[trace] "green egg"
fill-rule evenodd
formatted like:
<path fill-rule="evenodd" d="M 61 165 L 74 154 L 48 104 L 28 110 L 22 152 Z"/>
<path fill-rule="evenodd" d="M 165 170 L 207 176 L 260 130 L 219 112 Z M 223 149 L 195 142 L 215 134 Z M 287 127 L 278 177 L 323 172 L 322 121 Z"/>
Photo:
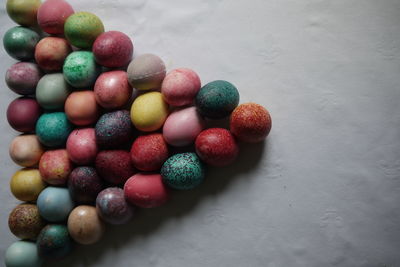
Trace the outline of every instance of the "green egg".
<path fill-rule="evenodd" d="M 10 56 L 18 60 L 25 61 L 33 59 L 36 45 L 39 41 L 40 37 L 38 33 L 26 27 L 17 26 L 8 30 L 3 37 L 3 44 L 5 49 Z"/>
<path fill-rule="evenodd" d="M 38 254 L 37 248 L 35 242 L 23 241 L 18 241 L 11 244 L 6 251 L 5 256 L 5 263 L 6 267 L 37 267 L 41 266 L 42 262 Z"/>
<path fill-rule="evenodd" d="M 88 51 L 75 51 L 69 55 L 66 59 L 64 63 L 63 70 L 65 80 L 72 86 L 76 88 L 84 88 L 88 89 L 93 86 L 95 82 L 101 71 L 101 67 L 95 61 L 93 53 Z"/>
<path fill-rule="evenodd" d="M 37 239 L 37 248 L 39 256 L 45 259 L 59 259 L 64 257 L 69 254 L 72 248 L 72 242 L 68 232 L 68 229 L 66 225 L 50 224 L 43 228 Z"/>
<path fill-rule="evenodd" d="M 65 101 L 70 93 L 71 89 L 68 83 L 66 82 L 62 73 L 54 73 L 52 74 L 47 74 L 42 77 L 39 81 L 36 88 L 36 98 L 41 107 L 47 110 L 63 109 Z"/>
<path fill-rule="evenodd" d="M 36 134 L 43 145 L 50 147 L 59 147 L 64 146 L 69 135 L 73 129 L 73 125 L 69 122 L 65 113 L 63 112 L 54 112 L 52 113 L 46 113 L 42 115 L 38 120 L 36 124 Z"/>

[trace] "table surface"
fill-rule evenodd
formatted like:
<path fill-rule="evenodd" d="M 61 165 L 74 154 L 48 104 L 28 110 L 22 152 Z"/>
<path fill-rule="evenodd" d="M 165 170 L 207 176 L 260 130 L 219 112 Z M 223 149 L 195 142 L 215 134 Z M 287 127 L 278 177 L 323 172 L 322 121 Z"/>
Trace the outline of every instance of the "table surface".
<path fill-rule="evenodd" d="M 68 258 L 58 262 L 56 266 L 155 266 L 159 267 L 292 266 L 317 267 L 323 266 L 390 267 L 400 266 L 400 109 L 400 0 L 311 0 L 305 1 L 283 0 L 169 0 L 104 0 L 94 1 L 70 0 L 76 11 L 90 11 L 102 18 L 107 30 L 121 30 L 133 38 L 136 55 L 148 52 L 158 54 L 164 59 L 169 70 L 180 67 L 188 67 L 198 71 L 203 83 L 218 79 L 229 80 L 239 88 L 242 103 L 253 101 L 268 107 L 273 119 L 273 128 L 265 143 L 243 146 L 236 164 L 223 168 L 209 168 L 205 184 L 195 190 L 175 193 L 170 202 L 162 208 L 140 211 L 131 223 L 117 227 L 109 227 L 100 243 L 89 246 L 78 246 Z M 0 259 L 2 263 L 6 248 L 17 239 L 9 232 L 7 221 L 9 212 L 19 203 L 9 192 L 9 179 L 18 168 L 8 157 L 8 145 L 16 133 L 8 126 L 5 115 L 8 103 L 17 96 L 9 90 L 1 78 L 0 102 L 1 118 L 0 240 Z M 6 16 L 4 0 L 2 0 L 0 21 L 1 35 L 15 24 Z M 6 69 L 15 62 L 0 49 L 0 76 L 4 77 Z"/>

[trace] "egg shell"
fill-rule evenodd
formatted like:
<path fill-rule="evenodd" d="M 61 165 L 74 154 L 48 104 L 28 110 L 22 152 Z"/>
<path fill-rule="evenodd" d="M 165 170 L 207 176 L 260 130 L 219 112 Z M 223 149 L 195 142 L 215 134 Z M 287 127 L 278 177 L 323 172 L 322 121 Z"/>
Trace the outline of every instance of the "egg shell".
<path fill-rule="evenodd" d="M 10 245 L 7 249 L 5 253 L 4 262 L 7 267 L 40 267 L 42 264 L 42 259 L 38 255 L 36 243 L 28 241 L 17 241 Z"/>
<path fill-rule="evenodd" d="M 220 128 L 211 128 L 201 132 L 197 137 L 195 143 L 196 152 L 199 157 L 206 163 L 213 166 L 225 166 L 231 164 L 237 157 L 239 150 L 239 148 L 235 139 L 231 133 L 228 130 Z"/>
<path fill-rule="evenodd" d="M 147 132 L 155 131 L 161 128 L 167 117 L 169 111 L 168 106 L 163 99 L 161 93 L 157 92 L 150 92 L 141 95 L 136 98 L 132 105 L 131 110 L 131 118 L 132 122 L 138 130 L 142 131 Z"/>
<path fill-rule="evenodd" d="M 92 52 L 86 51 L 75 51 L 68 55 L 64 63 L 63 68 L 63 73 L 66 80 L 70 85 L 76 88 L 89 88 L 93 86 L 97 78 L 101 72 L 101 67 L 96 63 Z"/>
<path fill-rule="evenodd" d="M 68 83 L 66 82 L 62 73 L 53 73 L 51 74 L 47 74 L 42 77 L 38 83 L 36 89 L 36 98 L 41 107 L 47 110 L 55 110 L 64 108 L 64 104 L 72 89 Z"/>
<path fill-rule="evenodd" d="M 124 107 L 128 102 L 131 98 L 132 94 L 132 88 L 129 83 L 127 77 L 127 73 L 124 71 L 116 70 L 103 73 L 97 79 L 94 87 L 94 91 L 97 103 L 104 108 L 109 109 L 116 109 Z"/>
<path fill-rule="evenodd" d="M 38 33 L 28 28 L 18 26 L 12 28 L 7 31 L 3 37 L 3 44 L 5 49 L 9 56 L 13 57 L 15 59 L 22 61 L 26 61 L 30 60 L 34 58 L 35 46 L 39 42 L 40 38 Z"/>
<path fill-rule="evenodd" d="M 24 167 L 30 167 L 34 166 L 38 164 L 41 157 L 44 152 L 44 149 L 36 135 L 29 134 L 31 135 L 21 135 L 14 138 L 11 143 L 9 149 L 9 154 L 12 160 L 17 164 Z"/>
<path fill-rule="evenodd" d="M 12 193 L 17 199 L 22 201 L 31 202 L 36 201 L 39 195 L 46 186 L 45 182 L 42 179 L 40 173 L 38 169 L 25 168 L 18 171 L 12 176 L 10 183 L 10 188 Z"/>
<path fill-rule="evenodd" d="M 201 117 L 194 106 L 187 108 L 175 111 L 169 115 L 164 124 L 163 129 L 163 135 L 167 143 L 173 146 L 185 146 L 193 144 L 195 140 L 198 135 L 205 127 L 205 123 L 202 117 Z"/>
<path fill-rule="evenodd" d="M 98 148 L 96 140 L 95 132 L 94 128 L 82 128 L 80 129 L 76 129 L 72 131 L 67 140 L 66 147 L 68 154 L 69 158 L 75 163 L 79 165 L 85 165 L 93 163 L 95 159 L 98 152 Z"/>
<path fill-rule="evenodd" d="M 73 170 L 70 175 L 68 181 L 68 188 L 72 198 L 76 203 L 81 204 L 92 204 L 95 202 L 96 198 L 99 193 L 103 188 L 103 182 L 97 173 L 95 168 L 91 167 L 84 166 L 78 167 Z"/>
<path fill-rule="evenodd" d="M 74 203 L 71 197 L 67 188 L 59 187 L 55 187 L 49 186 L 41 192 L 37 200 L 37 204 L 39 211 L 40 215 L 45 219 L 50 222 L 61 222 L 67 219 L 69 214 L 74 207 Z"/>
<path fill-rule="evenodd" d="M 169 192 L 167 188 L 162 181 L 162 178 L 160 174 L 147 174 L 139 173 L 129 178 L 126 182 L 124 186 L 124 191 L 125 197 L 128 202 L 139 207 L 144 208 L 153 208 L 158 207 L 164 204 L 168 200 L 169 196 Z"/>
<path fill-rule="evenodd" d="M 36 100 L 32 98 L 24 97 L 20 97 L 11 102 L 8 107 L 7 112 L 7 119 L 10 126 L 17 131 L 22 132 L 34 132 L 36 123 L 42 112 L 41 108 Z"/>
<path fill-rule="evenodd" d="M 145 90 L 160 89 L 163 80 L 166 74 L 166 68 L 164 63 L 161 58 L 153 54 L 144 54 L 136 57 L 129 65 L 127 71 L 128 75 L 128 79 L 132 87 L 133 87 L 139 90 Z"/>
<path fill-rule="evenodd" d="M 38 42 L 35 49 L 35 59 L 38 65 L 44 70 L 49 72 L 54 71 L 58 71 L 62 70 L 63 64 L 66 58 L 72 51 L 72 50 L 66 39 L 58 37 L 45 37 Z"/>
<path fill-rule="evenodd" d="M 96 101 L 95 95 L 93 91 L 85 90 L 87 91 L 79 91 L 71 93 L 68 97 L 65 102 L 65 112 L 69 120 L 74 124 L 79 126 L 83 126 L 92 124 L 96 122 L 99 116 L 100 112 L 100 108 Z"/>
<path fill-rule="evenodd" d="M 117 225 L 125 224 L 133 217 L 135 208 L 127 202 L 124 195 L 124 191 L 120 188 L 116 187 L 107 188 L 100 192 L 97 197 L 96 202 L 96 208 L 97 212 L 102 219 L 106 222 L 110 224 Z"/>
<path fill-rule="evenodd" d="M 37 239 L 37 250 L 40 257 L 44 259 L 50 259 L 54 260 L 63 258 L 71 252 L 72 248 L 72 242 L 68 232 L 68 229 L 66 225 L 56 224 L 49 224 L 43 228 Z"/>
<path fill-rule="evenodd" d="M 64 34 L 64 24 L 68 17 L 74 13 L 72 6 L 67 2 L 63 0 L 46 0 L 39 8 L 37 14 L 37 20 L 38 24 L 44 32 L 51 34 Z"/>
<path fill-rule="evenodd" d="M 44 153 L 41 158 L 39 164 L 39 170 L 43 180 L 47 183 L 53 185 L 65 185 L 67 181 L 68 177 L 71 172 L 73 168 L 72 163 L 68 156 L 67 150 L 63 149 L 59 149 L 55 150 L 49 150 Z"/>
<path fill-rule="evenodd" d="M 41 0 L 7 0 L 6 9 L 9 16 L 12 20 L 18 24 L 25 26 L 35 26 L 37 23 L 37 13 L 39 8 L 41 4 Z"/>
<path fill-rule="evenodd" d="M 95 163 L 96 169 L 99 175 L 106 181 L 112 184 L 119 185 L 124 184 L 126 180 L 132 176 L 136 171 L 131 161 L 130 154 L 129 152 L 122 150 L 105 150 L 98 153 Z"/>
<path fill-rule="evenodd" d="M 179 69 L 175 69 L 168 73 L 162 83 L 161 89 L 164 99 L 169 105 L 174 106 L 183 106 L 192 104 L 195 97 L 199 90 L 201 86 L 201 82 L 199 77 L 193 70 L 185 68 L 181 68 Z"/>
<path fill-rule="evenodd" d="M 109 31 L 103 33 L 97 37 L 96 41 L 94 42 L 92 50 L 98 63 L 99 64 L 109 68 L 114 68 L 123 67 L 129 64 L 132 58 L 133 52 L 133 45 L 131 39 L 125 34 L 121 32 L 117 31 Z"/>
<path fill-rule="evenodd" d="M 55 112 L 51 113 L 46 113 L 41 116 L 38 120 L 36 124 L 36 133 L 41 143 L 48 147 L 59 147 L 64 145 L 70 133 L 73 129 L 73 125 L 69 122 L 65 113 L 63 112 Z"/>
<path fill-rule="evenodd" d="M 37 206 L 32 204 L 20 204 L 12 210 L 12 211 L 9 215 L 8 224 L 11 232 L 20 239 L 24 239 L 35 240 L 39 234 L 41 230 L 46 224 L 46 223 L 39 214 Z"/>
<path fill-rule="evenodd" d="M 35 94 L 35 90 L 37 85 L 43 74 L 38 65 L 30 62 L 19 62 L 14 64 L 7 70 L 5 78 L 6 83 L 9 88 L 14 92 L 21 95 L 30 95 Z"/>

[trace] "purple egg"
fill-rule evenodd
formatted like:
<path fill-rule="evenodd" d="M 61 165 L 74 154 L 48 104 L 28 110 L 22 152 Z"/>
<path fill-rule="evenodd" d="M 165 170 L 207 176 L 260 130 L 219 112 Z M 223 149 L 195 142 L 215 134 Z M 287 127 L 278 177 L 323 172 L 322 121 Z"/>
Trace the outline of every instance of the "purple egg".
<path fill-rule="evenodd" d="M 33 132 L 35 129 L 36 123 L 42 112 L 41 107 L 35 99 L 26 97 L 20 97 L 11 102 L 8 107 L 7 112 L 7 120 L 11 127 L 17 131 L 22 132 Z"/>
<path fill-rule="evenodd" d="M 18 94 L 23 95 L 30 95 L 35 94 L 36 87 L 39 81 L 43 74 L 38 65 L 33 63 L 27 62 L 20 62 L 13 65 L 7 70 L 5 78 L 6 83 L 11 90 Z"/>
<path fill-rule="evenodd" d="M 103 188 L 103 183 L 101 179 L 96 172 L 95 168 L 91 167 L 78 167 L 73 170 L 69 176 L 68 183 L 68 187 L 71 195 L 74 201 L 79 204 L 90 204 L 94 203 L 98 194 Z"/>

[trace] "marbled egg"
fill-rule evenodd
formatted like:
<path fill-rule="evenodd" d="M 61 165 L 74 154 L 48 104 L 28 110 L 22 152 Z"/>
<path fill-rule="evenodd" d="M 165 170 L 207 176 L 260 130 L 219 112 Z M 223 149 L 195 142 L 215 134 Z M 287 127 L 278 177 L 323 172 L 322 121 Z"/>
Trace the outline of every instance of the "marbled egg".
<path fill-rule="evenodd" d="M 76 88 L 86 88 L 88 89 L 93 86 L 95 82 L 101 71 L 101 67 L 96 63 L 92 52 L 86 51 L 75 51 L 68 55 L 64 63 L 63 70 L 64 76 L 67 82 L 72 86 Z"/>
<path fill-rule="evenodd" d="M 105 150 L 98 153 L 95 164 L 98 174 L 106 181 L 112 184 L 119 185 L 124 184 L 127 179 L 133 175 L 136 171 L 131 161 L 130 154 L 129 152 L 122 150 Z"/>
<path fill-rule="evenodd" d="M 71 93 L 66 100 L 64 109 L 67 116 L 69 120 L 74 124 L 79 126 L 83 126 L 92 124 L 96 122 L 99 116 L 100 112 L 100 108 L 97 103 L 94 92 L 90 90 L 83 91 L 79 91 Z"/>
<path fill-rule="evenodd" d="M 33 59 L 36 45 L 39 41 L 40 37 L 38 33 L 28 28 L 18 26 L 12 28 L 7 31 L 3 37 L 3 44 L 6 51 L 9 55 L 15 59 L 22 61 L 27 61 Z"/>
<path fill-rule="evenodd" d="M 52 110 L 63 109 L 66 100 L 72 89 L 67 82 L 66 82 L 62 73 L 54 73 L 52 74 L 47 74 L 42 77 L 38 83 L 36 89 L 36 98 L 41 107 L 47 110 Z"/>
<path fill-rule="evenodd" d="M 66 1 L 62 0 L 46 0 L 39 8 L 37 14 L 37 21 L 42 30 L 47 33 L 52 34 L 64 34 L 64 24 L 68 17 L 74 13 L 74 11 L 70 4 Z"/>
<path fill-rule="evenodd" d="M 39 195 L 46 186 L 45 182 L 42 179 L 40 173 L 38 169 L 33 169 L 27 168 L 17 171 L 12 177 L 10 183 L 10 188 L 12 193 L 18 200 L 30 202 L 36 201 Z"/>
<path fill-rule="evenodd" d="M 39 211 L 40 215 L 45 219 L 50 222 L 61 222 L 67 219 L 69 214 L 74 207 L 74 203 L 71 197 L 67 188 L 59 187 L 55 187 L 49 186 L 41 192 L 37 200 L 37 204 Z"/>
<path fill-rule="evenodd" d="M 38 164 L 41 157 L 44 152 L 44 149 L 36 135 L 21 135 L 14 138 L 11 143 L 9 149 L 9 154 L 12 160 L 17 164 L 24 167 L 30 167 L 34 166 Z"/>
<path fill-rule="evenodd" d="M 43 74 L 38 65 L 30 62 L 18 62 L 13 65 L 7 70 L 5 78 L 6 83 L 9 88 L 16 93 L 22 95 L 30 95 L 35 94 L 35 90 L 37 85 Z"/>
<path fill-rule="evenodd" d="M 43 70 L 48 71 L 59 71 L 62 69 L 64 61 L 68 55 L 72 52 L 72 49 L 68 43 L 66 39 L 58 37 L 45 37 L 38 42 L 35 49 L 35 59 L 37 63 Z"/>
<path fill-rule="evenodd" d="M 25 97 L 21 97 L 16 99 L 10 103 L 7 109 L 7 119 L 10 126 L 17 131 L 22 132 L 31 132 L 35 130 L 35 126 L 42 112 L 41 108 L 36 100 L 32 98 Z"/>
<path fill-rule="evenodd" d="M 30 204 L 20 204 L 12 210 L 9 216 L 8 223 L 11 232 L 16 236 L 21 239 L 26 239 L 35 240 L 39 234 L 41 230 L 46 224 L 46 223 L 39 214 L 39 211 L 36 205 Z"/>
<path fill-rule="evenodd" d="M 65 113 L 63 112 L 55 112 L 51 113 L 46 113 L 41 116 L 38 120 L 36 126 L 36 133 L 41 143 L 49 147 L 58 147 L 64 145 L 70 133 L 73 129 L 73 125 L 69 122 Z"/>
<path fill-rule="evenodd" d="M 37 248 L 36 243 L 28 241 L 16 241 L 6 249 L 4 260 L 6 267 L 40 267 L 42 264 L 42 259 L 39 257 Z"/>
<path fill-rule="evenodd" d="M 56 224 L 51 224 L 44 227 L 38 237 L 37 242 L 37 249 L 39 256 L 45 259 L 60 259 L 68 255 L 72 248 L 72 242 L 68 232 L 68 229 L 66 225 Z"/>
<path fill-rule="evenodd" d="M 67 140 L 66 147 L 69 157 L 73 162 L 79 165 L 85 165 L 93 163 L 95 159 L 98 152 L 98 148 L 96 140 L 95 132 L 94 128 L 84 128 L 80 129 L 76 129 L 72 131 Z"/>
<path fill-rule="evenodd" d="M 127 70 L 129 82 L 130 82 L 131 86 L 139 90 L 145 90 L 160 89 L 161 85 L 166 74 L 166 68 L 164 63 L 161 58 L 155 55 L 151 54 L 143 54 L 136 57 L 129 65 Z"/>
<path fill-rule="evenodd" d="M 49 150 L 44 153 L 41 158 L 39 164 L 39 170 L 43 180 L 47 183 L 53 185 L 65 185 L 67 181 L 69 175 L 73 168 L 72 163 L 70 160 L 66 149 L 59 149 L 55 150 Z"/>
<path fill-rule="evenodd" d="M 92 204 L 95 202 L 96 198 L 99 193 L 103 188 L 103 184 L 102 180 L 97 173 L 95 168 L 91 167 L 83 166 L 82 167 L 78 167 L 73 170 L 70 175 L 68 181 L 68 188 L 72 198 L 76 203 L 83 204 Z"/>

